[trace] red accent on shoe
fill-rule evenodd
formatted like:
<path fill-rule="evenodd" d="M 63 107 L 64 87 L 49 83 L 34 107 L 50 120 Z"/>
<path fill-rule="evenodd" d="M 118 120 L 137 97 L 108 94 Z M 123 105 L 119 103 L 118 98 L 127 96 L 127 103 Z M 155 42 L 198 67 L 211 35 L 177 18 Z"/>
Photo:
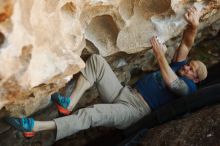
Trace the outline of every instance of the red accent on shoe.
<path fill-rule="evenodd" d="M 70 115 L 71 111 L 69 111 L 69 110 L 64 108 L 57 103 L 55 103 L 56 106 L 58 110 L 61 114 L 66 115 L 64 116 Z"/>
<path fill-rule="evenodd" d="M 23 132 L 23 136 L 26 138 L 31 138 L 35 136 L 35 132 Z"/>

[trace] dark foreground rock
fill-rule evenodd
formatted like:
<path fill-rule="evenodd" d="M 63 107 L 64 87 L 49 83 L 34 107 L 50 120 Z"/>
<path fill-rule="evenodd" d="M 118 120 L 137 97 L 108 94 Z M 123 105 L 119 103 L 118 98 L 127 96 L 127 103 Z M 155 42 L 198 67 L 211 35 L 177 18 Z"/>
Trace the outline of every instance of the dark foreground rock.
<path fill-rule="evenodd" d="M 204 108 L 201 110 L 195 113 L 186 115 L 181 119 L 175 120 L 172 121 L 157 127 L 150 129 L 147 133 L 142 140 L 139 141 L 137 145 L 142 146 L 219 146 L 220 144 L 220 105 L 215 105 L 217 106 L 208 107 Z"/>

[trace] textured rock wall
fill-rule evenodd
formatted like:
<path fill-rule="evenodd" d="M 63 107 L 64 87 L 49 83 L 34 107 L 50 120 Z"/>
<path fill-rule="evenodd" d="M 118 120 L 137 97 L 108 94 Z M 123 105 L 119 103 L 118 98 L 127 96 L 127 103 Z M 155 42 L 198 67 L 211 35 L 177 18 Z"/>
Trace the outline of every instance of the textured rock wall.
<path fill-rule="evenodd" d="M 198 35 L 203 36 L 205 28 L 212 26 L 211 28 L 213 35 L 219 31 L 220 5 L 219 0 L 199 0 L 199 2 L 195 0 L 97 0 L 45 0 L 0 0 L 0 83 L 0 109 L 4 108 L 13 115 L 28 115 L 49 104 L 49 95 L 63 87 L 71 79 L 72 75 L 79 71 L 84 67 L 84 63 L 80 57 L 82 51 L 85 47 L 91 53 L 98 53 L 104 56 L 108 56 L 121 51 L 128 53 L 133 53 L 141 51 L 150 47 L 149 40 L 153 35 L 158 35 L 163 43 L 167 41 L 168 45 L 173 46 L 173 42 L 177 41 L 186 24 L 183 15 L 187 7 L 194 5 L 199 9 L 204 8 L 202 12 L 203 14 L 202 21 L 199 29 L 202 33 Z M 172 38 L 177 38 L 172 41 L 168 41 Z"/>

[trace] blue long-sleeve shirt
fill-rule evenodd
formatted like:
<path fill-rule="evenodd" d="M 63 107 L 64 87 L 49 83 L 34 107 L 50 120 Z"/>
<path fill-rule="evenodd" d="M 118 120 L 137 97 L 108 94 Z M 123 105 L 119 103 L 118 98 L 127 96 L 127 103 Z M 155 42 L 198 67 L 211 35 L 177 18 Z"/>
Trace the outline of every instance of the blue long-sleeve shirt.
<path fill-rule="evenodd" d="M 178 96 L 173 93 L 165 84 L 160 71 L 158 71 L 148 74 L 146 74 L 143 76 L 135 83 L 135 87 L 144 98 L 145 100 L 153 110 L 154 110 L 163 105 L 168 103 L 174 99 L 178 97 Z M 197 88 L 194 82 L 191 80 L 185 77 L 178 77 L 181 79 L 185 82 L 188 87 L 188 94 L 190 94 L 196 91 Z M 176 72 L 182 67 L 186 64 L 186 61 L 181 61 L 183 62 L 175 62 L 170 65 L 173 71 Z"/>

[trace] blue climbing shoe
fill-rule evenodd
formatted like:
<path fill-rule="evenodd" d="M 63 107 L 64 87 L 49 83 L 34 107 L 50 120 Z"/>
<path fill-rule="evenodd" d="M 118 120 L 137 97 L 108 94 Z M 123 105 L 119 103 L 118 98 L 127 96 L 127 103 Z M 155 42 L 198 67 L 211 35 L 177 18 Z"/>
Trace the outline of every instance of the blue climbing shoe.
<path fill-rule="evenodd" d="M 53 95 L 52 93 L 51 99 L 55 104 L 59 112 L 60 113 L 66 116 L 67 115 L 68 115 L 72 112 L 67 109 L 68 105 L 69 107 L 70 101 L 70 97 L 66 97 L 62 96 L 58 93 L 54 93 Z"/>
<path fill-rule="evenodd" d="M 7 123 L 8 123 L 20 131 L 23 132 L 23 136 L 26 138 L 32 138 L 35 134 L 35 132 L 33 132 L 34 123 L 34 119 L 32 118 L 22 118 L 8 117 L 10 118 L 6 118 Z"/>

